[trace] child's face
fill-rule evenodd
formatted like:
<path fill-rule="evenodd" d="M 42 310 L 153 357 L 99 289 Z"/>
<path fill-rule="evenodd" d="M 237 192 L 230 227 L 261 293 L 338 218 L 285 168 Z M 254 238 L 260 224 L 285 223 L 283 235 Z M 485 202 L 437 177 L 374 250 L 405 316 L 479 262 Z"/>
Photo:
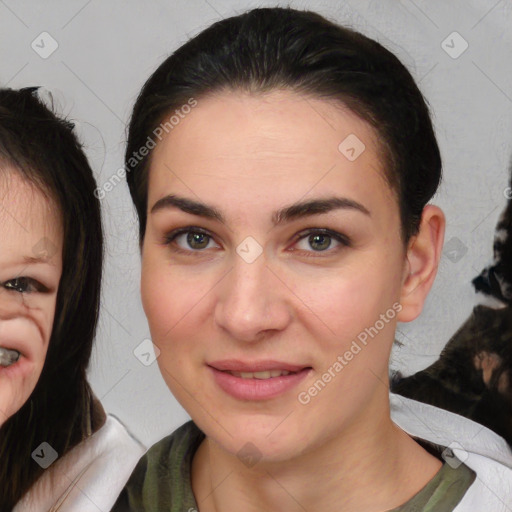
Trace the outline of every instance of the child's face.
<path fill-rule="evenodd" d="M 55 311 L 57 291 L 62 270 L 62 232 L 61 219 L 57 209 L 38 189 L 21 178 L 18 173 L 2 167 L 0 180 L 0 346 L 11 354 L 19 352 L 19 359 L 8 367 L 0 366 L 0 425 L 19 410 L 27 400 L 34 389 L 41 373 L 47 352 Z"/>
<path fill-rule="evenodd" d="M 306 99 L 291 92 L 274 92 L 264 97 L 238 94 L 224 94 L 204 99 L 158 144 L 153 155 L 149 183 L 147 228 L 142 253 L 142 297 L 153 340 L 161 352 L 158 363 L 169 388 L 203 431 L 231 453 L 236 453 L 250 441 L 264 457 L 280 461 L 319 445 L 355 421 L 363 422 L 376 403 L 386 404 L 388 356 L 393 341 L 405 265 L 397 201 L 384 179 L 373 130 L 356 116 L 322 100 Z M 296 372 L 279 378 L 270 373 L 250 374 L 267 370 L 286 370 Z M 181 200 L 159 202 L 168 195 Z M 336 198 L 339 203 L 319 203 Z M 182 199 L 205 206 L 186 204 Z"/>

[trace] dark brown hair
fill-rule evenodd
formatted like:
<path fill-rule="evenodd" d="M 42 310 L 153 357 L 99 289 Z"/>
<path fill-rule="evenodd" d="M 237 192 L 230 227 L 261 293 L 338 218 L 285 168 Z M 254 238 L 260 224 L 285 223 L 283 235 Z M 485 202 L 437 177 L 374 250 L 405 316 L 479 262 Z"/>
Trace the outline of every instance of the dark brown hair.
<path fill-rule="evenodd" d="M 8 419 L 0 429 L 0 509 L 9 511 L 44 471 L 31 457 L 31 453 L 43 442 L 49 443 L 61 456 L 91 433 L 96 426 L 91 416 L 92 393 L 86 378 L 98 316 L 103 249 L 103 239 L 99 201 L 94 194 L 96 184 L 90 167 L 81 146 L 73 132 L 73 124 L 56 116 L 37 96 L 36 87 L 19 90 L 0 89 L 0 168 L 6 166 L 34 185 L 51 199 L 60 212 L 63 224 L 63 270 L 58 290 L 55 317 L 44 367 L 37 384 L 29 399 L 20 410 Z"/>
<path fill-rule="evenodd" d="M 140 241 L 144 239 L 146 220 L 148 175 L 152 151 L 142 158 L 138 153 L 148 142 L 165 116 L 185 105 L 193 98 L 197 101 L 209 94 L 224 90 L 239 90 L 255 93 L 284 88 L 315 97 L 338 100 L 373 127 L 378 134 L 383 152 L 385 177 L 398 198 L 402 227 L 402 238 L 406 242 L 417 233 L 423 209 L 437 189 L 441 176 L 441 159 L 427 105 L 412 76 L 398 58 L 380 44 L 355 31 L 330 22 L 316 13 L 285 8 L 260 8 L 215 23 L 182 46 L 163 62 L 145 84 L 135 104 L 129 127 L 125 160 L 129 189 L 139 217 Z"/>

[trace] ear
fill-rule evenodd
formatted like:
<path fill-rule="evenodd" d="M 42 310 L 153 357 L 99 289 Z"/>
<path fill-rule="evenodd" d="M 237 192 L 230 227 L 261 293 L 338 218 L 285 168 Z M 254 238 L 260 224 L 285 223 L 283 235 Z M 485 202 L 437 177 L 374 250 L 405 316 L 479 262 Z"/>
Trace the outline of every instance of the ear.
<path fill-rule="evenodd" d="M 404 268 L 400 301 L 402 308 L 396 319 L 401 322 L 408 322 L 414 320 L 421 312 L 427 296 L 434 282 L 442 252 L 445 228 L 445 217 L 441 209 L 433 205 L 427 205 L 423 211 L 418 234 L 409 240 Z"/>

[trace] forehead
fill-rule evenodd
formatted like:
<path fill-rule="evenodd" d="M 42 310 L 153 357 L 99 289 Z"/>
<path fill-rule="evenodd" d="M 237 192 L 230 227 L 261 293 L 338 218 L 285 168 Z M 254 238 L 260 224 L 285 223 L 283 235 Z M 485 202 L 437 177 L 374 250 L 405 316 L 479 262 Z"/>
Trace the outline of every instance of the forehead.
<path fill-rule="evenodd" d="M 154 149 L 149 176 L 149 205 L 165 193 L 163 188 L 169 187 L 201 197 L 217 196 L 220 200 L 223 191 L 236 192 L 241 202 L 257 198 L 261 201 L 269 190 L 287 195 L 289 199 L 297 200 L 313 189 L 321 195 L 329 195 L 338 187 L 363 195 L 367 186 L 378 187 L 381 195 L 393 195 L 384 177 L 384 167 L 378 136 L 371 126 L 338 102 L 309 97 L 287 90 L 262 94 L 251 94 L 240 92 L 225 92 L 198 99 L 198 105 L 175 126 Z"/>
<path fill-rule="evenodd" d="M 28 245 L 35 246 L 42 240 L 46 240 L 47 246 L 50 242 L 59 247 L 62 243 L 62 221 L 60 211 L 56 204 L 35 185 L 24 178 L 16 171 L 11 168 L 0 166 L 0 230 L 2 241 L 2 253 L 8 250 Z"/>

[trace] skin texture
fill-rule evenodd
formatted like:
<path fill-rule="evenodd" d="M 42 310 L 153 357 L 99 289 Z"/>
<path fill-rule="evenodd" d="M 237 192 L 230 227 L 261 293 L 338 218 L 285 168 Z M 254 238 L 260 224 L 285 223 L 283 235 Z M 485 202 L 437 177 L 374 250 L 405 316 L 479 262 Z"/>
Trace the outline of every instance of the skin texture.
<path fill-rule="evenodd" d="M 199 100 L 197 107 L 155 148 L 150 169 L 147 230 L 142 249 L 142 298 L 153 340 L 161 352 L 158 363 L 168 387 L 207 436 L 193 460 L 192 486 L 201 511 L 254 510 L 386 510 L 402 504 L 425 485 L 442 465 L 390 421 L 388 398 L 388 361 L 397 321 L 410 321 L 419 314 L 436 272 L 443 240 L 444 216 L 436 206 L 426 207 L 420 232 L 406 247 L 401 238 L 397 199 L 383 177 L 376 135 L 369 125 L 339 105 L 287 91 L 275 91 L 268 94 L 223 93 Z M 235 399 L 218 387 L 207 364 L 224 358 L 247 361 L 276 360 L 311 368 L 307 376 L 297 387 L 271 399 L 257 401 Z M 348 350 L 357 336 L 399 302 L 400 313 L 386 324 L 307 405 L 300 402 L 297 394 L 307 390 Z M 339 197 L 361 204 L 368 213 L 350 207 L 273 223 L 273 213 L 296 202 Z M 156 202 L 168 195 L 180 196 L 212 207 L 222 214 L 224 222 L 185 212 L 173 205 L 151 211 Z M 314 251 L 305 230 L 327 228 L 350 240 L 348 246 L 333 239 L 327 249 Z M 166 243 L 173 230 L 193 226 L 209 232 L 204 249 L 190 248 L 186 233 Z M 350 162 L 337 148 L 349 134 L 355 134 L 367 147 L 358 158 Z M 235 251 L 249 235 L 262 247 L 262 254 L 250 264 Z M 245 445 L 260 459 L 250 468 L 236 455 Z"/>
<path fill-rule="evenodd" d="M 62 251 L 63 241 L 61 221 L 57 208 L 36 187 L 24 180 L 14 171 L 3 168 L 0 180 L 0 289 L 0 346 L 17 349 L 21 354 L 18 363 L 6 368 L 0 367 L 0 425 L 19 410 L 28 399 L 35 387 L 41 373 L 46 356 L 54 318 L 57 292 L 62 269 Z M 20 280 L 15 278 L 30 278 Z"/>

